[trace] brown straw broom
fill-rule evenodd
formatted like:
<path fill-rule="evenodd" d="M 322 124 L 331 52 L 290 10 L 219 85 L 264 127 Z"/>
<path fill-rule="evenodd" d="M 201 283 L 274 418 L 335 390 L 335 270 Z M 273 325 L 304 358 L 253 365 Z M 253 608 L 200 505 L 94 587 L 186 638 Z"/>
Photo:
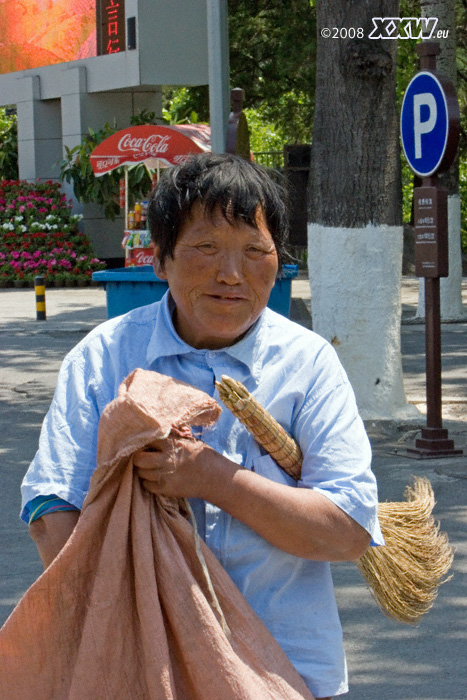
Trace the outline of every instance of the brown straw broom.
<path fill-rule="evenodd" d="M 432 487 L 427 479 L 415 478 L 413 487 L 407 486 L 405 493 L 406 501 L 378 503 L 378 515 L 386 546 L 369 547 L 367 551 L 356 563 L 383 613 L 403 623 L 414 624 L 431 608 L 437 595 L 438 586 L 450 579 L 445 578 L 452 564 L 453 552 L 446 534 L 439 532 L 439 526 L 431 516 L 435 502 Z M 221 400 L 252 434 L 257 441 L 286 473 L 298 480 L 301 474 L 302 456 L 299 446 L 241 383 L 223 374 L 221 382 L 216 382 Z"/>

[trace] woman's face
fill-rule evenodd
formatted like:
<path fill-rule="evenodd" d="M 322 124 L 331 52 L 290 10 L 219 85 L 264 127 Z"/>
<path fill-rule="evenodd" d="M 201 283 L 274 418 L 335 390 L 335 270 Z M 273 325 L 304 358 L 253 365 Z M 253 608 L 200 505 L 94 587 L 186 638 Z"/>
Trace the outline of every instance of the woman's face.
<path fill-rule="evenodd" d="M 157 276 L 168 281 L 171 294 L 176 306 L 174 321 L 179 336 L 193 347 L 214 349 L 232 345 L 243 336 L 257 319 L 267 304 L 278 271 L 278 258 L 274 242 L 265 222 L 263 213 L 258 209 L 257 229 L 243 222 L 229 223 L 219 210 L 207 216 L 201 205 L 196 204 L 180 231 L 172 258 L 167 257 L 161 267 L 159 246 L 155 246 L 155 271 Z"/>

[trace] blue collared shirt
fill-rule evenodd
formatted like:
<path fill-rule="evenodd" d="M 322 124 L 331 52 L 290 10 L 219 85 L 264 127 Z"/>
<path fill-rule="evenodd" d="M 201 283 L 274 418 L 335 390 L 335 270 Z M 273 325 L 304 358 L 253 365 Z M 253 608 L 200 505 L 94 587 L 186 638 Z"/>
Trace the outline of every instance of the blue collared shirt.
<path fill-rule="evenodd" d="M 27 523 L 30 503 L 36 496 L 54 494 L 81 509 L 96 462 L 98 420 L 105 406 L 116 397 L 120 383 L 137 367 L 156 371 L 194 385 L 220 401 L 214 382 L 224 373 L 240 381 L 299 443 L 304 456 L 301 480 L 297 483 L 280 469 L 225 407 L 215 428 L 201 430 L 198 437 L 224 455 L 267 478 L 289 486 L 311 488 L 325 495 L 371 533 L 374 544 L 383 542 L 377 518 L 377 492 L 375 479 L 370 467 L 371 451 L 349 382 L 333 348 L 324 339 L 268 309 L 237 344 L 218 350 L 197 350 L 186 344 L 177 334 L 172 323 L 172 301 L 168 292 L 163 300 L 108 321 L 96 328 L 67 355 L 60 371 L 54 398 L 43 424 L 38 451 L 22 484 L 23 506 L 21 516 Z M 278 550 L 245 525 L 213 505 L 197 499 L 191 501 L 200 533 L 245 597 L 276 638 L 316 697 L 338 695 L 348 689 L 341 627 L 336 606 L 329 563 L 304 560 Z"/>

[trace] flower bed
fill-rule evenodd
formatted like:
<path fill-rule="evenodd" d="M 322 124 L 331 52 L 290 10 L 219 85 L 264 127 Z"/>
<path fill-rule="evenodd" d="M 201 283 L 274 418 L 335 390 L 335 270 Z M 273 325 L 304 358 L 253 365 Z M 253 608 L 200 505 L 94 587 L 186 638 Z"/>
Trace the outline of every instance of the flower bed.
<path fill-rule="evenodd" d="M 67 200 L 57 183 L 48 182 L 2 181 L 0 185 L 0 287 L 33 285 L 35 275 L 44 275 L 47 286 L 89 285 L 93 271 L 104 269 L 105 265 L 94 256 L 89 239 L 77 229 L 81 216 L 72 214 L 71 200 Z"/>

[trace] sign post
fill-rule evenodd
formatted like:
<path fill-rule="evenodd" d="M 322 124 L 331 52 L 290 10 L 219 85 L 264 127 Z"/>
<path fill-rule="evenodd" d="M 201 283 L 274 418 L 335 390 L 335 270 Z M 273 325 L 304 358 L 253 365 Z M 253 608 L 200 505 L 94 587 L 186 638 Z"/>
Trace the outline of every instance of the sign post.
<path fill-rule="evenodd" d="M 447 190 L 439 186 L 437 175 L 448 170 L 454 159 L 457 151 L 460 125 L 458 103 L 453 85 L 446 77 L 436 73 L 436 57 L 440 51 L 438 42 L 421 42 L 416 48 L 420 61 L 420 72 L 415 75 L 405 93 L 401 114 L 401 136 L 404 152 L 410 167 L 422 180 L 422 186 L 414 188 L 415 252 L 415 274 L 425 279 L 425 322 L 427 424 L 421 431 L 421 438 L 415 441 L 415 447 L 408 449 L 409 456 L 420 458 L 448 457 L 462 454 L 462 450 L 455 449 L 453 440 L 449 439 L 448 432 L 442 425 L 441 366 L 440 278 L 449 275 L 448 247 Z"/>

